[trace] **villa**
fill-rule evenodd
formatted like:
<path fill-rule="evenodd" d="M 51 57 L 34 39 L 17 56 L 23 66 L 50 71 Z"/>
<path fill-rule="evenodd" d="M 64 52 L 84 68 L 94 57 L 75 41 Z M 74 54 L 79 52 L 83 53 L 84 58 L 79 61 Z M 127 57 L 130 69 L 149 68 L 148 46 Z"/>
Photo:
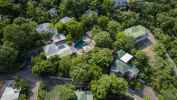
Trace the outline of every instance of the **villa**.
<path fill-rule="evenodd" d="M 145 41 L 150 40 L 148 39 L 150 31 L 143 26 L 139 25 L 138 26 L 134 26 L 129 28 L 124 31 L 124 33 L 128 36 L 129 36 L 133 37 L 136 41 L 137 44 L 142 43 Z"/>
<path fill-rule="evenodd" d="M 130 62 L 133 58 L 134 57 L 130 54 L 125 52 L 126 51 L 120 50 L 116 52 L 117 57 L 116 58 L 111 68 L 111 72 L 117 74 L 123 75 L 127 75 L 127 73 L 130 79 L 136 77 L 139 71 L 136 67 L 135 65 L 128 64 L 128 62 Z"/>
<path fill-rule="evenodd" d="M 43 49 L 45 53 L 47 58 L 49 58 L 56 55 L 63 56 L 69 55 L 73 53 L 73 52 L 70 46 L 63 41 L 67 38 L 62 34 L 55 34 L 52 38 L 52 43 L 49 44 L 43 47 Z"/>
<path fill-rule="evenodd" d="M 76 90 L 78 91 L 75 91 L 77 98 L 77 100 L 93 100 L 93 96 L 91 92 L 89 91 L 82 91 Z"/>
<path fill-rule="evenodd" d="M 47 59 L 51 57 L 56 55 L 63 56 L 69 55 L 73 53 L 73 52 L 68 44 L 65 43 L 65 39 L 66 39 L 65 35 L 62 33 L 58 33 L 57 29 L 52 28 L 50 27 L 50 23 L 45 23 L 38 25 L 38 27 L 36 29 L 37 32 L 40 33 L 51 33 L 52 35 L 51 39 L 48 41 L 47 46 L 46 44 L 43 48 L 45 54 L 47 58 Z"/>

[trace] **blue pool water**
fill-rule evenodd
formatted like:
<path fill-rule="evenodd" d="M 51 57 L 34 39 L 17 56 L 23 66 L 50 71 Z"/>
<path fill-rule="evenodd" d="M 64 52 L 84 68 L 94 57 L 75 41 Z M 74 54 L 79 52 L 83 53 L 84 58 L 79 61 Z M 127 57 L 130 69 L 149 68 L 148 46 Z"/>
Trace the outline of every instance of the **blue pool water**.
<path fill-rule="evenodd" d="M 78 40 L 80 41 L 76 41 L 74 47 L 78 49 L 80 49 L 86 45 L 86 43 L 82 40 Z"/>

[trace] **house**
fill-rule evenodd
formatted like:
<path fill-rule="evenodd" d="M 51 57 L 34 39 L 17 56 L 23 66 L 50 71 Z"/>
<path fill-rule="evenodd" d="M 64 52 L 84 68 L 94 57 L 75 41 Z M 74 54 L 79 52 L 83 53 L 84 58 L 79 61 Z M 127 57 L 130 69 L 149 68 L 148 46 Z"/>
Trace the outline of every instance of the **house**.
<path fill-rule="evenodd" d="M 111 72 L 114 73 L 122 75 L 124 75 L 128 74 L 128 75 L 130 79 L 136 77 L 139 71 L 136 67 L 135 65 L 128 64 L 129 61 L 133 59 L 133 56 L 131 54 L 124 52 L 126 51 L 120 50 L 116 52 L 117 57 L 116 58 L 112 66 L 111 67 Z"/>
<path fill-rule="evenodd" d="M 56 8 L 52 8 L 48 10 L 49 15 L 53 17 L 53 16 L 57 16 L 58 14 L 57 13 L 57 9 Z"/>
<path fill-rule="evenodd" d="M 78 90 L 76 91 L 75 91 L 77 98 L 77 100 L 93 100 L 93 96 L 91 92 L 89 91 L 82 91 Z"/>
<path fill-rule="evenodd" d="M 51 28 L 50 23 L 41 23 L 43 24 L 39 24 L 36 29 L 37 32 L 40 33 L 51 33 L 56 34 L 57 33 L 57 29 Z"/>
<path fill-rule="evenodd" d="M 60 22 L 64 24 L 70 21 L 72 18 L 66 16 L 61 19 L 60 18 Z"/>
<path fill-rule="evenodd" d="M 54 42 L 52 43 L 47 45 L 43 47 L 43 49 L 47 58 L 49 58 L 56 55 L 63 56 L 69 55 L 73 53 L 72 50 L 69 45 L 63 42 Z"/>
<path fill-rule="evenodd" d="M 7 81 L 5 84 L 4 90 L 0 99 L 1 100 L 18 100 L 18 98 L 20 94 L 20 89 L 14 88 L 12 85 L 13 81 Z"/>
<path fill-rule="evenodd" d="M 128 0 L 113 0 L 114 4 L 114 7 L 126 7 L 128 4 Z"/>
<path fill-rule="evenodd" d="M 133 37 L 136 41 L 136 43 L 140 43 L 144 41 L 149 40 L 148 38 L 149 36 L 150 31 L 143 26 L 139 25 L 138 26 L 134 26 L 129 28 L 124 31 L 124 33 L 128 36 L 129 36 Z"/>

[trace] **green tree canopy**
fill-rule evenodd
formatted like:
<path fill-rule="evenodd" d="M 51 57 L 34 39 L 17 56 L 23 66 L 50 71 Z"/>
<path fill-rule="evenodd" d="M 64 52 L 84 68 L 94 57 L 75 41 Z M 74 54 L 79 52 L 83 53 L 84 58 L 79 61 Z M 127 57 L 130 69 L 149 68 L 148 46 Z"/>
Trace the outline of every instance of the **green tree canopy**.
<path fill-rule="evenodd" d="M 77 97 L 74 91 L 74 86 L 70 85 L 58 85 L 54 87 L 47 95 L 45 99 L 46 100 L 77 100 Z"/>
<path fill-rule="evenodd" d="M 105 31 L 102 31 L 94 35 L 93 39 L 96 43 L 96 46 L 104 48 L 110 48 L 112 44 L 112 40 L 110 35 L 111 34 Z"/>
<path fill-rule="evenodd" d="M 94 97 L 98 100 L 104 100 L 108 97 L 107 96 L 112 95 L 116 95 L 120 96 L 119 95 L 127 93 L 128 89 L 128 83 L 122 78 L 118 78 L 117 76 L 113 75 L 107 76 L 109 75 L 104 75 L 98 80 L 92 81 L 91 84 L 91 90 L 94 95 Z"/>
<path fill-rule="evenodd" d="M 111 63 L 113 59 L 112 57 L 112 53 L 111 50 L 110 50 L 106 48 L 96 48 L 88 55 L 89 59 L 88 57 L 88 63 L 93 64 L 95 64 L 99 66 L 103 69 L 107 69 Z"/>
<path fill-rule="evenodd" d="M 0 46 L 0 72 L 9 72 L 14 71 L 19 69 L 19 67 L 17 67 L 17 62 L 18 52 L 15 48 L 4 45 L 2 46 Z"/>
<path fill-rule="evenodd" d="M 78 82 L 91 82 L 89 81 L 93 80 L 97 79 L 101 76 L 102 72 L 101 68 L 95 65 L 91 65 L 86 63 L 81 63 L 79 64 L 74 66 L 73 65 L 71 70 L 70 73 L 70 77 L 71 77 L 73 81 Z"/>

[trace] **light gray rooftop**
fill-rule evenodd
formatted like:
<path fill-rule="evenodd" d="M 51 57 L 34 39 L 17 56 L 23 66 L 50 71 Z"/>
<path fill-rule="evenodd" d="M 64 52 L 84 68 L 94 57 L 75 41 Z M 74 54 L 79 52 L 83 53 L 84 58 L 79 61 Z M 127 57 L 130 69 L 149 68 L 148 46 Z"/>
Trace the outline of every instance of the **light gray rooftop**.
<path fill-rule="evenodd" d="M 57 29 L 51 28 L 50 23 L 41 23 L 43 24 L 39 24 L 36 29 L 37 32 L 40 33 L 50 33 L 57 34 Z"/>
<path fill-rule="evenodd" d="M 68 47 L 70 46 L 65 43 L 52 43 L 47 45 L 43 48 L 45 53 L 48 59 L 49 58 L 52 56 L 59 55 L 59 56 L 63 56 L 72 54 L 72 51 L 70 47 Z"/>

